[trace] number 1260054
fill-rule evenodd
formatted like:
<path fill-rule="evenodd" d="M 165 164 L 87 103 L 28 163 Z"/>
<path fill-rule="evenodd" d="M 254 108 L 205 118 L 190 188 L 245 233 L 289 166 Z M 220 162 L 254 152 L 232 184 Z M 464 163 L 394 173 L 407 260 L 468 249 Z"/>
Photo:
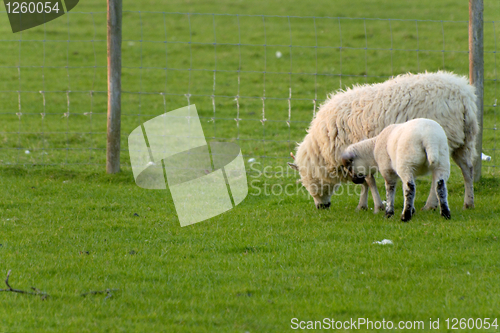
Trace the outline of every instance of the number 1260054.
<path fill-rule="evenodd" d="M 462 330 L 467 329 L 489 329 L 491 328 L 498 329 L 497 318 L 479 318 L 473 319 L 475 318 L 449 318 L 445 320 L 448 329 L 455 330 L 453 329 L 458 329 Z"/>
<path fill-rule="evenodd" d="M 32 14 L 37 13 L 53 13 L 51 12 L 59 13 L 59 6 L 57 1 L 53 6 L 51 2 L 8 2 L 4 5 L 6 5 L 7 13 L 17 14 L 21 13 L 22 14 L 28 13 Z"/>

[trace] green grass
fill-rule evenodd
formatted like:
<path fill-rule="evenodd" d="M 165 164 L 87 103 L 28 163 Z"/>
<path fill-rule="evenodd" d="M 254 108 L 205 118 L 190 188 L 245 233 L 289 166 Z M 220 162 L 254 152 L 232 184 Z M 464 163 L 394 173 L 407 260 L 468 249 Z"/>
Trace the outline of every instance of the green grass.
<path fill-rule="evenodd" d="M 325 317 L 343 320 L 360 317 L 398 321 L 456 317 L 495 318 L 500 301 L 498 281 L 499 268 L 498 192 L 498 172 L 487 175 L 476 187 L 476 210 L 462 211 L 463 187 L 455 171 L 449 186 L 452 221 L 443 220 L 437 212 L 418 212 L 409 225 L 367 212 L 354 212 L 357 196 L 335 196 L 330 211 L 316 211 L 312 202 L 301 190 L 298 195 L 263 195 L 264 188 L 278 194 L 280 184 L 294 184 L 294 175 L 269 174 L 255 179 L 256 172 L 249 175 L 253 185 L 246 200 L 235 209 L 206 221 L 183 229 L 179 225 L 171 199 L 166 191 L 148 191 L 137 187 L 128 171 L 112 177 L 95 170 L 32 167 L 20 168 L 2 168 L 2 232 L 0 249 L 4 274 L 11 268 L 10 285 L 23 290 L 33 286 L 51 295 L 48 299 L 18 294 L 2 293 L 2 329 L 6 331 L 69 331 L 278 332 L 289 331 L 291 319 L 320 320 Z M 425 179 L 417 183 L 417 208 L 423 207 L 429 187 Z M 118 289 L 109 300 L 103 295 L 81 297 L 80 293 L 108 289 Z M 382 246 L 371 243 L 388 238 L 395 244 Z M 402 198 L 398 194 L 396 205 L 401 210 Z"/>
<path fill-rule="evenodd" d="M 345 195 L 334 196 L 330 211 L 316 211 L 309 195 L 296 183 L 296 174 L 281 175 L 289 151 L 301 140 L 313 113 L 313 98 L 324 99 L 327 93 L 356 83 L 377 82 L 397 73 L 444 69 L 468 75 L 467 34 L 467 1 L 314 1 L 212 1 L 124 2 L 124 11 L 122 172 L 116 176 L 104 174 L 106 114 L 105 2 L 90 0 L 78 4 L 77 12 L 39 28 L 13 35 L 4 15 L 0 15 L 0 185 L 3 189 L 0 198 L 0 280 L 11 270 L 10 286 L 28 291 L 32 285 L 50 295 L 49 299 L 7 292 L 0 292 L 0 332 L 118 332 L 291 332 L 291 319 L 309 320 L 364 318 L 395 321 L 424 320 L 441 318 L 440 331 L 446 331 L 445 318 L 498 318 L 500 259 L 498 216 L 500 176 L 497 148 L 497 118 L 496 53 L 500 2 L 485 2 L 485 121 L 484 148 L 494 161 L 483 164 L 483 179 L 475 185 L 476 209 L 463 211 L 463 182 L 458 168 L 453 167 L 449 187 L 452 221 L 443 220 L 437 212 L 418 212 L 409 225 L 367 212 L 354 212 L 358 200 L 353 185 L 345 186 Z M 207 140 L 238 141 L 246 158 L 253 157 L 270 172 L 260 176 L 248 166 L 250 191 L 246 200 L 230 212 L 181 229 L 169 191 L 144 190 L 136 186 L 128 163 L 127 134 L 145 121 L 164 112 L 187 105 L 186 93 L 192 94 L 190 102 L 196 104 Z M 423 206 L 429 189 L 428 178 L 417 181 L 417 210 Z M 165 15 L 155 12 L 279 15 L 265 18 L 265 34 L 262 16 Z M 335 17 L 452 21 L 448 22 L 339 19 Z M 265 70 L 266 122 L 261 124 Z M 110 288 L 113 296 L 80 294 Z M 292 91 L 290 126 L 287 126 L 289 87 Z M 382 246 L 372 242 L 390 238 L 395 244 Z M 402 209 L 402 194 L 398 187 L 396 207 Z M 287 184 L 294 194 L 287 195 L 278 191 Z M 238 88 L 240 124 L 236 127 Z M 18 102 L 17 90 L 21 90 L 21 118 Z M 340 47 L 339 21 L 342 28 L 342 53 Z M 66 91 L 70 89 L 69 119 Z M 211 94 L 215 94 L 215 119 L 212 103 Z M 214 93 L 213 69 L 217 73 Z M 214 52 L 214 30 L 218 45 Z"/>

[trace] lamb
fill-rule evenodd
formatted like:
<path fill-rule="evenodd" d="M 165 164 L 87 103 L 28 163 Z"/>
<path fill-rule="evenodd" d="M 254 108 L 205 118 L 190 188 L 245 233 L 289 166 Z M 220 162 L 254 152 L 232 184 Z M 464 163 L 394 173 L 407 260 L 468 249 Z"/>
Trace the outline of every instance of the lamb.
<path fill-rule="evenodd" d="M 476 98 L 474 87 L 469 84 L 467 79 L 448 72 L 440 71 L 436 73 L 404 74 L 377 84 L 356 86 L 332 95 L 322 104 L 311 124 L 303 141 L 297 148 L 295 162 L 288 165 L 299 171 L 302 183 L 312 196 L 317 208 L 329 208 L 331 195 L 341 183 L 350 180 L 350 176 L 342 169 L 341 154 L 350 144 L 376 136 L 388 125 L 401 123 L 418 118 L 426 118 L 434 120 L 442 126 L 447 136 L 449 149 L 453 159 L 461 169 L 465 185 L 464 208 L 474 207 L 473 180 L 473 162 L 476 155 L 475 143 L 478 130 Z M 367 209 L 368 186 L 375 202 L 374 213 L 384 208 L 373 177 L 366 176 L 357 209 Z M 432 190 L 424 209 L 437 209 L 438 201 Z"/>
<path fill-rule="evenodd" d="M 386 216 L 391 217 L 394 213 L 394 201 L 396 184 L 398 176 L 402 179 L 405 200 L 401 221 L 409 222 L 415 212 L 414 202 L 416 187 L 414 177 L 432 172 L 432 189 L 439 201 L 441 215 L 447 219 L 451 218 L 450 212 L 447 201 L 447 194 L 446 183 L 450 174 L 450 160 L 447 136 L 442 127 L 433 120 L 420 118 L 401 124 L 389 125 L 378 136 L 350 145 L 342 155 L 342 164 L 347 169 L 355 183 L 363 183 L 366 176 L 371 175 L 378 170 L 384 178 L 387 198 Z"/>

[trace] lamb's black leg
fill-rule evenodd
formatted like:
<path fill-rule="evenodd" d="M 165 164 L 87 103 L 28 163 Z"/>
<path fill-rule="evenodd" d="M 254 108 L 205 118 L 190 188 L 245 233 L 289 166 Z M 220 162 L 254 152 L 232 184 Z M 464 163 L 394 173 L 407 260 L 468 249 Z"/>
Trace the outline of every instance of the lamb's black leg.
<path fill-rule="evenodd" d="M 394 214 L 394 205 L 396 186 L 397 182 L 392 180 L 387 180 L 387 178 L 385 183 L 386 191 L 386 207 L 385 216 L 388 218 L 393 216 Z"/>
<path fill-rule="evenodd" d="M 443 179 L 439 179 L 437 183 L 436 189 L 437 195 L 440 205 L 441 216 L 446 217 L 444 218 L 449 219 L 451 218 L 451 214 L 449 208 L 447 200 L 447 190 L 445 181 Z"/>
<path fill-rule="evenodd" d="M 414 202 L 416 191 L 416 187 L 414 182 L 412 181 L 408 181 L 407 183 L 403 184 L 405 197 L 405 201 L 404 210 L 401 216 L 401 220 L 405 222 L 407 222 L 411 220 L 413 214 L 415 213 Z"/>

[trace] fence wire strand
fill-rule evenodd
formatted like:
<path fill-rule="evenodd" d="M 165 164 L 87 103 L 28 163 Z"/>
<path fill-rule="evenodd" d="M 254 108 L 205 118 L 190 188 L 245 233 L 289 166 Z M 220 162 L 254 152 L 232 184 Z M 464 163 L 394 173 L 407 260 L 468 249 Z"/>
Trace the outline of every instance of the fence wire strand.
<path fill-rule="evenodd" d="M 451 70 L 464 74 L 468 72 L 468 63 L 457 59 L 464 59 L 469 53 L 448 37 L 455 26 L 464 27 L 464 35 L 467 40 L 467 21 L 388 19 L 197 13 L 139 12 L 123 11 L 127 18 L 140 24 L 122 39 L 132 50 L 123 63 L 124 98 L 122 117 L 124 139 L 134 127 L 155 116 L 192 103 L 200 103 L 200 117 L 212 140 L 236 140 L 243 148 L 244 156 L 265 159 L 287 159 L 296 142 L 301 140 L 310 121 L 330 92 L 360 83 L 380 82 L 395 75 L 409 71 Z M 46 23 L 40 30 L 41 38 L 30 32 L 21 32 L 11 39 L 1 38 L 0 46 L 17 42 L 17 63 L 2 62 L 0 69 L 17 70 L 17 87 L 12 77 L 12 88 L 0 89 L 0 94 L 7 96 L 17 95 L 17 108 L 12 104 L 0 108 L 0 117 L 8 119 L 0 129 L 0 136 L 10 144 L 0 146 L 0 164 L 18 165 L 29 164 L 57 165 L 66 164 L 103 164 L 105 130 L 102 123 L 107 115 L 104 100 L 107 94 L 102 73 L 107 67 L 102 63 L 105 21 L 99 19 L 104 13 L 71 12 L 60 25 L 60 30 L 48 30 Z M 491 26 L 493 46 L 484 52 L 492 70 L 485 75 L 485 131 L 484 152 L 492 156 L 491 166 L 497 166 L 497 105 L 498 87 L 496 22 L 484 22 Z M 91 32 L 88 40 L 72 29 L 72 20 L 89 17 Z M 159 37 L 150 34 L 150 21 L 158 18 L 164 25 Z M 89 44 L 88 60 L 79 63 L 74 61 L 84 50 L 70 51 Z M 380 70 L 374 65 L 375 57 L 387 56 L 387 64 Z M 41 44 L 41 64 L 29 53 Z M 65 53 L 65 61 L 54 61 L 53 48 Z M 386 32 L 384 36 L 374 36 L 374 26 Z M 160 88 L 156 88 L 157 73 L 162 73 Z M 213 65 L 199 65 L 206 59 L 213 59 Z M 54 73 L 59 73 L 60 84 L 54 84 Z M 197 25 L 207 22 L 206 33 Z M 81 76 L 88 73 L 89 79 L 83 83 Z M 121 164 L 129 165 L 126 153 Z M 85 151 L 83 159 L 74 153 Z M 62 83 L 64 70 L 67 84 Z M 125 144 L 121 151 L 128 152 Z"/>

